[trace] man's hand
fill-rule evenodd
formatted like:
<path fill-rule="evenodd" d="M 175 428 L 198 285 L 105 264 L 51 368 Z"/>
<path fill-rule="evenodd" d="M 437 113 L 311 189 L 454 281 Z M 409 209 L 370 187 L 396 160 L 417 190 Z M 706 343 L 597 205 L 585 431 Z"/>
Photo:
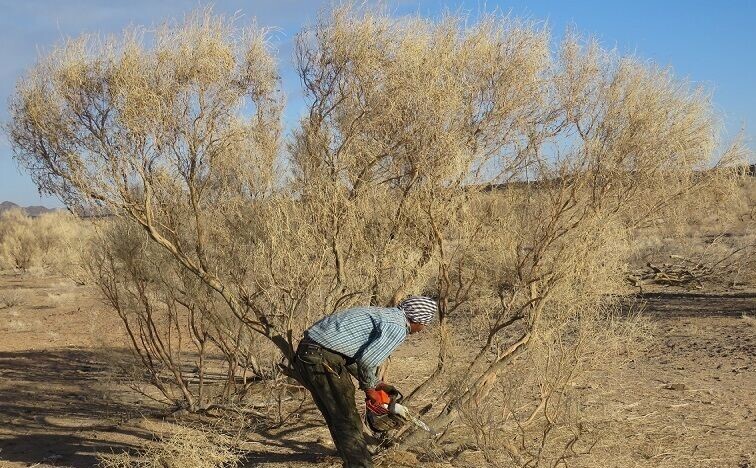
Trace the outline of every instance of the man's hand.
<path fill-rule="evenodd" d="M 382 405 L 388 405 L 390 402 L 390 397 L 388 393 L 383 390 L 376 387 L 377 388 L 370 388 L 365 390 L 366 398 L 365 400 L 367 409 L 376 414 L 387 414 L 389 410 Z"/>

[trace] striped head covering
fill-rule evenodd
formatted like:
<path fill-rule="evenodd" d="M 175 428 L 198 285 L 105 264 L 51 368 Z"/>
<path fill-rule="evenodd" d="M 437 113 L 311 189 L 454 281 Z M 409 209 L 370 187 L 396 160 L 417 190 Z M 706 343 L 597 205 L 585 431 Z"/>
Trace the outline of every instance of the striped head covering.
<path fill-rule="evenodd" d="M 432 322 L 438 309 L 436 301 L 426 296 L 410 296 L 401 301 L 398 307 L 404 312 L 407 319 L 412 322 L 426 325 Z"/>

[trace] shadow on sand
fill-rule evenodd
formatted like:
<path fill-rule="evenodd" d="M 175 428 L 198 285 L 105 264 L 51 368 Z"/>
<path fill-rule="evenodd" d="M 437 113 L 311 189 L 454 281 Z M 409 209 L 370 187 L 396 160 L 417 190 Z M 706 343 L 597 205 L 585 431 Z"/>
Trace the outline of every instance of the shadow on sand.
<path fill-rule="evenodd" d="M 0 352 L 0 467 L 4 462 L 14 462 L 26 465 L 60 466 L 80 468 L 97 466 L 97 454 L 133 452 L 154 436 L 150 432 L 135 425 L 130 422 L 139 416 L 158 417 L 165 414 L 164 410 L 145 409 L 144 405 L 134 403 L 134 394 L 127 389 L 115 390 L 119 387 L 112 382 L 113 373 L 107 363 L 114 362 L 114 354 L 126 352 L 112 349 L 90 350 L 64 348 L 38 351 Z M 301 442 L 290 436 L 299 431 L 305 431 L 321 425 L 320 417 L 313 405 L 306 405 L 299 413 L 300 417 L 306 415 L 299 423 L 276 429 L 259 428 L 256 432 L 257 442 L 271 448 L 250 450 L 244 454 L 244 467 L 265 466 L 269 463 L 281 464 L 313 462 L 336 455 L 334 450 L 316 442 Z"/>
<path fill-rule="evenodd" d="M 106 353 L 117 352 L 112 350 L 98 351 L 75 349 L 55 349 L 42 351 L 0 352 L 0 460 L 32 464 L 38 463 L 74 467 L 91 467 L 97 463 L 96 454 L 100 452 L 110 453 L 134 449 L 129 444 L 117 441 L 149 438 L 149 434 L 136 428 L 123 427 L 121 423 L 138 414 L 133 406 L 119 401 L 119 393 L 109 390 Z"/>

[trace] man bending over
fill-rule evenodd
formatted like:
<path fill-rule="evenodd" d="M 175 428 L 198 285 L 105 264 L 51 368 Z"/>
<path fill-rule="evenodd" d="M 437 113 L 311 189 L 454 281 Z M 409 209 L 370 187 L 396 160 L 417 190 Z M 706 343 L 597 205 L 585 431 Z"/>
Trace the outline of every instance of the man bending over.
<path fill-rule="evenodd" d="M 295 367 L 324 417 L 340 456 L 347 468 L 371 468 L 373 464 L 362 431 L 362 423 L 354 401 L 355 388 L 351 380 L 350 373 L 358 380 L 360 389 L 365 392 L 367 406 L 378 411 L 385 402 L 384 395 L 394 391 L 393 387 L 380 382 L 377 377 L 377 368 L 405 339 L 408 334 L 419 332 L 432 321 L 437 311 L 437 304 L 433 299 L 422 296 L 410 296 L 394 308 L 368 307 L 356 307 L 342 311 L 321 319 L 307 330 L 297 349 Z"/>

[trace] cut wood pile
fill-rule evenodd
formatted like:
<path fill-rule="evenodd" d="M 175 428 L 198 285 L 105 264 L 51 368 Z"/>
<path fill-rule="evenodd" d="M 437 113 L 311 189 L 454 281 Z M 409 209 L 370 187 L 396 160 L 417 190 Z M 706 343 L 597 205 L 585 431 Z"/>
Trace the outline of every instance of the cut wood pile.
<path fill-rule="evenodd" d="M 705 281 L 724 277 L 731 273 L 734 265 L 721 263 L 707 264 L 676 255 L 671 255 L 670 258 L 677 261 L 676 263 L 667 263 L 657 264 L 649 262 L 643 267 L 629 272 L 626 278 L 629 283 L 641 290 L 644 285 L 653 284 L 691 289 L 702 289 Z"/>

